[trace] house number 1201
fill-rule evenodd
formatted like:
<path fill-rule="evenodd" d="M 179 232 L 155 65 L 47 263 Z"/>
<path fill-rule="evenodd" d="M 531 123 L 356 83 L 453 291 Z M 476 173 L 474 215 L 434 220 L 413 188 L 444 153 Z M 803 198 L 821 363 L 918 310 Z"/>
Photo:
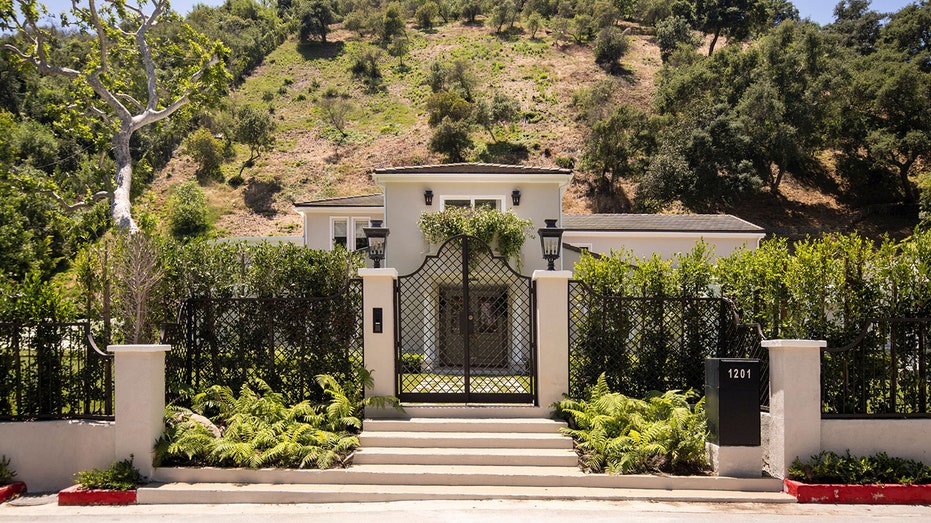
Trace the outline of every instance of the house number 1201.
<path fill-rule="evenodd" d="M 749 379 L 751 374 L 750 369 L 742 368 L 740 369 L 732 368 L 728 370 L 728 377 L 731 379 Z"/>

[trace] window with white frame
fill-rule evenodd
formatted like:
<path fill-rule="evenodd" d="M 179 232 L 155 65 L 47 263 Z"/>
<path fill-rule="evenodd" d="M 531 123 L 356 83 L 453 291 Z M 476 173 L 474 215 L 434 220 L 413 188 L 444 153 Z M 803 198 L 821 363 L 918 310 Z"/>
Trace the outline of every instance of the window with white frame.
<path fill-rule="evenodd" d="M 504 196 L 440 196 L 441 210 L 454 207 L 465 208 L 489 208 L 500 211 L 504 210 Z"/>
<path fill-rule="evenodd" d="M 330 226 L 331 234 L 331 249 L 341 246 L 348 250 L 356 250 L 366 248 L 367 244 L 363 228 L 368 227 L 370 223 L 369 217 L 332 217 Z"/>

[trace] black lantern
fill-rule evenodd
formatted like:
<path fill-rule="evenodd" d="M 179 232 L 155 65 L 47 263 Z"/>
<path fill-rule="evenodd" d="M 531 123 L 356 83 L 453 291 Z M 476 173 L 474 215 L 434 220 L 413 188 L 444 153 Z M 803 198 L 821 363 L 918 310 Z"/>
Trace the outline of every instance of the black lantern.
<path fill-rule="evenodd" d="M 547 270 L 551 271 L 555 270 L 555 260 L 559 258 L 561 250 L 563 229 L 556 227 L 557 219 L 545 219 L 546 227 L 538 229 L 538 233 L 540 237 L 543 255 L 543 257 L 548 263 Z"/>
<path fill-rule="evenodd" d="M 382 227 L 382 220 L 371 220 L 371 227 L 364 227 L 363 231 L 366 237 L 368 244 L 368 255 L 374 264 L 374 268 L 381 268 L 381 262 L 385 257 L 387 238 L 389 231 L 388 227 Z"/>
<path fill-rule="evenodd" d="M 513 190 L 511 195 L 512 197 L 512 203 L 515 207 L 520 205 L 521 195 L 521 191 L 516 189 L 514 190 Z"/>
<path fill-rule="evenodd" d="M 432 190 L 426 190 L 424 193 L 424 199 L 425 205 L 430 206 L 432 206 L 433 198 L 433 194 Z"/>

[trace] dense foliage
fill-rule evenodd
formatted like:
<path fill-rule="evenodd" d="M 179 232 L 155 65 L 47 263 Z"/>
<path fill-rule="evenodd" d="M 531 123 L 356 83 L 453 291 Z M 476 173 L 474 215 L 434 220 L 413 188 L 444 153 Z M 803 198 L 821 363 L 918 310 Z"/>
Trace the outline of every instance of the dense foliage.
<path fill-rule="evenodd" d="M 810 483 L 847 484 L 931 484 L 931 468 L 917 461 L 889 456 L 882 452 L 872 456 L 861 457 L 851 455 L 849 449 L 844 456 L 828 451 L 824 451 L 803 462 L 797 457 L 788 469 L 789 479 Z"/>
<path fill-rule="evenodd" d="M 707 469 L 705 442 L 707 432 L 702 400 L 693 405 L 688 402 L 696 398 L 693 392 L 670 391 L 663 393 L 654 393 L 641 400 L 611 392 L 603 375 L 589 391 L 588 399 L 567 399 L 555 404 L 556 415 L 567 420 L 570 426 L 562 431 L 576 440 L 576 447 L 581 456 L 580 461 L 588 469 L 595 472 L 606 471 L 613 474 L 622 473 L 665 472 L 683 474 L 701 473 Z"/>
<path fill-rule="evenodd" d="M 464 208 L 451 207 L 442 211 L 432 213 L 424 212 L 418 222 L 418 226 L 428 242 L 437 246 L 454 236 L 464 234 L 477 237 L 494 248 L 497 253 L 509 259 L 517 257 L 526 238 L 533 237 L 530 220 L 523 220 L 511 211 L 503 212 L 489 208 L 468 209 Z"/>
<path fill-rule="evenodd" d="M 99 489 L 123 491 L 131 490 L 144 483 L 146 479 L 133 464 L 133 457 L 114 462 L 106 469 L 102 470 L 95 468 L 85 471 L 81 471 L 75 474 L 74 482 L 87 490 Z"/>
<path fill-rule="evenodd" d="M 195 396 L 191 409 L 169 405 L 166 409 L 166 431 L 156 444 L 156 465 L 212 465 L 234 467 L 328 468 L 347 465 L 351 451 L 359 444 L 356 434 L 362 427 L 362 410 L 365 405 L 400 408 L 396 398 L 380 397 L 363 398 L 363 387 L 372 387 L 371 374 L 361 369 L 357 387 L 346 388 L 329 375 L 318 375 L 316 380 L 328 398 L 327 404 L 315 405 L 307 400 L 288 407 L 280 395 L 258 379 L 253 386 L 243 385 L 238 398 L 227 386 L 213 386 Z"/>
<path fill-rule="evenodd" d="M 4 455 L 0 455 L 0 485 L 4 485 L 12 482 L 14 477 L 16 477 L 16 473 L 11 466 L 11 460 Z"/>
<path fill-rule="evenodd" d="M 741 250 L 712 262 L 707 245 L 699 244 L 692 252 L 664 262 L 657 257 L 645 260 L 634 260 L 627 252 L 617 252 L 601 260 L 587 255 L 576 267 L 577 276 L 602 294 L 625 296 L 702 296 L 718 291 L 734 302 L 746 322 L 759 322 L 768 337 L 826 339 L 833 348 L 844 345 L 859 333 L 867 317 L 919 317 L 929 315 L 931 300 L 931 233 L 919 231 L 902 242 L 886 241 L 877 243 L 857 235 L 829 235 L 819 239 L 808 239 L 791 246 L 783 239 L 765 240 L 757 250 Z"/>

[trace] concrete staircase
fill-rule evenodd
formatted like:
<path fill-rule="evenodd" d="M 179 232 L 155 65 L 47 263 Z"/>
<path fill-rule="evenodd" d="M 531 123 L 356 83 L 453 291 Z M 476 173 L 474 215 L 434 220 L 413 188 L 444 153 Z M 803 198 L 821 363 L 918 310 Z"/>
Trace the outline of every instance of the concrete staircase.
<path fill-rule="evenodd" d="M 403 420 L 367 419 L 351 468 L 335 470 L 280 470 L 158 469 L 152 478 L 163 483 L 140 489 L 137 494 L 138 503 L 313 503 L 415 500 L 556 499 L 595 499 L 599 500 L 660 499 L 668 501 L 773 502 L 794 502 L 794 498 L 781 493 L 782 485 L 780 480 L 707 477 L 617 476 L 581 473 L 571 439 L 558 432 L 563 423 L 543 418 L 413 418 Z"/>

